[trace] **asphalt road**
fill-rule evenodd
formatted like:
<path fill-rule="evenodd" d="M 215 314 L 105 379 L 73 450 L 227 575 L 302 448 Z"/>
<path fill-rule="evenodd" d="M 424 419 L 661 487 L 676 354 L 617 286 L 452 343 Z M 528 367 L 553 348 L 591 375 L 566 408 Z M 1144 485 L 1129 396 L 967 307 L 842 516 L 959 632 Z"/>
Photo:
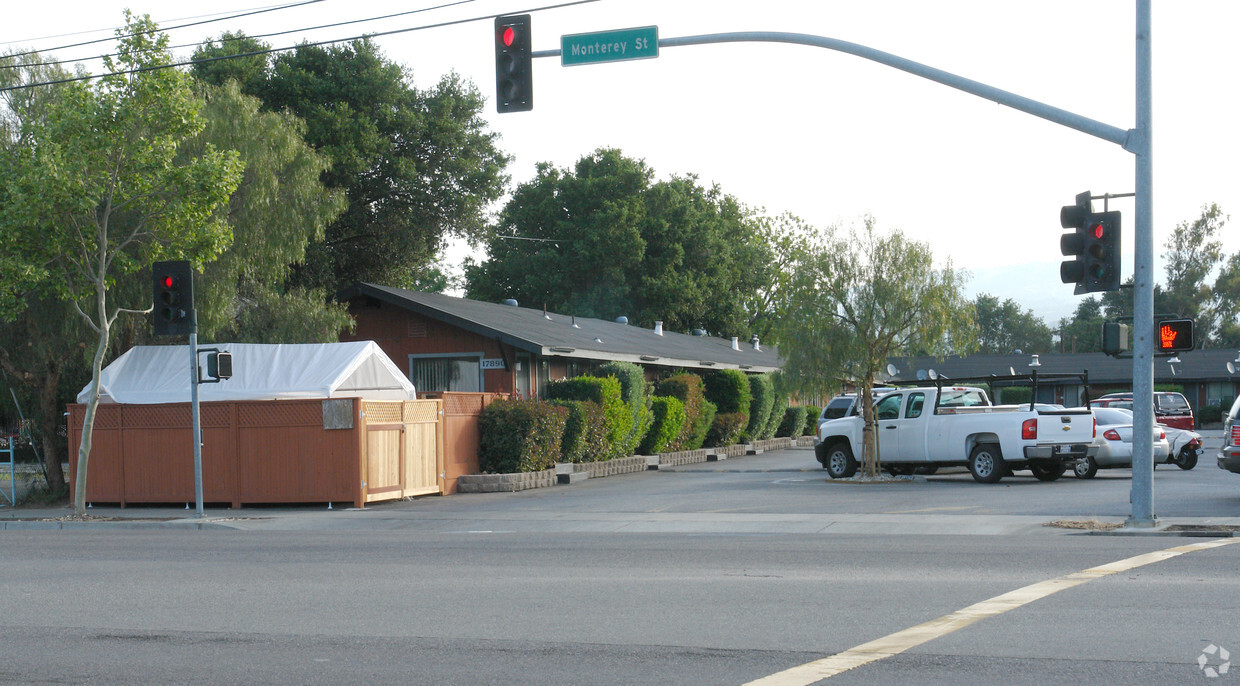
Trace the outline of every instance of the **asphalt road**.
<path fill-rule="evenodd" d="M 121 523 L 0 532 L 0 684 L 86 683 L 742 684 L 774 675 L 774 684 L 816 683 L 786 672 L 894 634 L 901 647 L 820 683 L 902 683 L 933 684 L 1230 683 L 1240 671 L 1209 679 L 1197 660 L 1217 670 L 1223 665 L 1219 648 L 1239 655 L 1240 540 L 1147 535 L 1100 535 L 1042 525 L 1053 520 L 1122 520 L 1127 513 L 1128 471 L 1102 472 L 1095 480 L 1044 483 L 1019 475 L 992 486 L 976 484 L 964 471 L 905 483 L 864 485 L 829 482 L 807 449 L 802 449 L 516 493 L 425 498 L 356 510 L 308 508 L 210 512 L 206 531 L 157 520 L 175 513 L 129 507 Z M 1195 471 L 1159 468 L 1155 477 L 1155 510 L 1164 518 L 1200 523 L 1240 522 L 1240 477 L 1216 469 L 1208 454 Z M 1100 566 L 1213 539 L 1224 546 L 1167 553 L 1111 569 Z M 969 607 L 971 622 L 948 632 L 946 619 Z M 902 632 L 925 622 L 932 626 L 912 645 Z M 1015 592 L 999 604 L 984 601 Z"/>

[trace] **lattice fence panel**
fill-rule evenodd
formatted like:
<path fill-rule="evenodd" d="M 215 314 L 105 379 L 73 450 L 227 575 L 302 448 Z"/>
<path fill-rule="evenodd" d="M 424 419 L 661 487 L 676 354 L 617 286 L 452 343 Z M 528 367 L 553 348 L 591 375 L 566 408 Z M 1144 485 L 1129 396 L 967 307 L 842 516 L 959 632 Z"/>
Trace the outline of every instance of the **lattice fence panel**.
<path fill-rule="evenodd" d="M 403 421 L 406 423 L 432 423 L 437 421 L 440 401 L 428 400 L 421 401 L 411 401 L 403 403 Z"/>
<path fill-rule="evenodd" d="M 402 407 L 400 402 L 366 402 L 364 405 L 364 410 L 368 424 L 400 423 L 402 420 Z"/>
<path fill-rule="evenodd" d="M 297 402 L 269 402 L 238 405 L 238 422 L 240 427 L 281 426 L 321 426 L 323 421 L 321 403 L 317 401 L 309 402 Z"/>

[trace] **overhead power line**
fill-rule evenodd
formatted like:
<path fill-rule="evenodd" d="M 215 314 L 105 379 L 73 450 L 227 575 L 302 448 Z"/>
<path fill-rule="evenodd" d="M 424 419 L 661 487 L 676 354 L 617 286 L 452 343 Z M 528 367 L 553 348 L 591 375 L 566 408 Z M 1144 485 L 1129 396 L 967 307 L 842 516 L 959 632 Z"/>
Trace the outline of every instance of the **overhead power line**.
<path fill-rule="evenodd" d="M 108 75 L 127 75 L 172 68 L 288 51 L 300 48 L 325 46 L 370 38 L 374 38 L 490 20 L 512 13 L 533 13 L 598 2 L 601 0 L 575 0 L 558 4 L 541 6 L 502 14 L 490 14 L 464 19 L 448 21 L 402 29 L 358 35 L 350 37 L 307 43 L 291 46 L 256 51 L 240 54 L 177 62 L 114 72 Z M 37 87 L 92 80 L 105 75 L 89 75 L 0 88 L 0 93 Z"/>
<path fill-rule="evenodd" d="M 235 38 L 221 38 L 217 41 L 222 44 L 248 39 L 258 39 L 319 30 L 347 25 L 387 19 L 432 11 L 474 2 L 477 0 L 456 0 L 456 1 L 424 8 L 391 14 L 319 25 L 263 34 L 247 35 Z M 119 56 L 123 53 L 108 53 L 108 54 L 78 58 L 60 59 L 23 64 L 0 64 L 0 69 L 14 69 L 26 66 L 47 66 L 57 64 L 82 62 Z M 203 41 L 169 46 L 169 50 L 209 45 L 216 42 L 215 38 Z"/>
<path fill-rule="evenodd" d="M 299 2 L 263 9 L 255 10 L 233 15 L 166 27 L 151 31 L 133 33 L 52 47 L 44 50 L 57 50 L 105 42 L 140 35 L 168 31 L 249 16 L 322 2 L 325 0 L 303 0 Z M 8 56 L 19 57 L 34 54 L 40 51 L 29 51 L 25 52 L 15 53 Z"/>
<path fill-rule="evenodd" d="M 90 29 L 85 30 L 18 40 L 4 41 L 1 43 L 5 45 L 24 43 L 43 40 L 48 40 L 56 38 L 65 38 L 76 36 L 94 34 L 105 32 L 115 33 L 116 29 L 122 27 L 110 27 L 106 28 Z M 211 17 L 220 17 L 223 15 L 229 14 L 231 11 L 218 12 L 164 20 L 161 21 L 172 22 Z M 250 9 L 266 9 L 280 7 L 275 5 L 268 5 L 266 6 Z M 53 47 L 48 49 L 58 49 Z"/>

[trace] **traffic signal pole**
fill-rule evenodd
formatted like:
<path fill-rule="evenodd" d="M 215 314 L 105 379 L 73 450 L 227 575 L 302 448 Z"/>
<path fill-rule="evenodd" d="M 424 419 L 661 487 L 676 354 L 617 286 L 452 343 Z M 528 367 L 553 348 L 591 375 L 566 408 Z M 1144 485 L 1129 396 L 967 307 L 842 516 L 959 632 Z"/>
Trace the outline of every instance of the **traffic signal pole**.
<path fill-rule="evenodd" d="M 1126 130 L 957 75 L 855 43 L 814 35 L 777 32 L 737 32 L 657 39 L 658 48 L 737 42 L 773 42 L 799 44 L 846 53 L 898 69 L 1056 123 L 1118 145 L 1136 156 L 1135 190 L 1134 323 L 1133 359 L 1134 425 L 1132 483 L 1130 499 L 1133 510 L 1126 524 L 1134 527 L 1153 527 L 1156 523 L 1152 505 L 1153 443 L 1153 382 L 1154 324 L 1153 317 L 1152 152 L 1151 25 L 1151 0 L 1136 0 L 1136 128 Z M 531 58 L 561 57 L 561 49 L 532 51 Z"/>
<path fill-rule="evenodd" d="M 202 442 L 199 395 L 199 383 L 196 309 L 192 309 L 190 313 L 191 321 L 191 331 L 189 335 L 191 404 L 193 453 L 195 482 L 196 516 L 204 516 L 203 495 L 202 450 Z"/>

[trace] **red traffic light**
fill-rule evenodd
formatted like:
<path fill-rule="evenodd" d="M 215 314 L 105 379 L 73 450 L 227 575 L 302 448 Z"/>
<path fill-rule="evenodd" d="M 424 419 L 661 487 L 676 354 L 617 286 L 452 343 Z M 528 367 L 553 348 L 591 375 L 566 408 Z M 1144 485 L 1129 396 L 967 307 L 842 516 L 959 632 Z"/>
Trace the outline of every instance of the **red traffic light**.
<path fill-rule="evenodd" d="M 173 288 L 176 284 L 176 279 L 171 275 L 164 275 L 161 279 L 164 288 Z"/>
<path fill-rule="evenodd" d="M 1104 238 L 1106 232 L 1103 223 L 1099 222 L 1092 225 L 1092 230 L 1095 239 L 1100 240 Z"/>
<path fill-rule="evenodd" d="M 501 34 L 501 40 L 506 47 L 511 47 L 515 41 L 516 37 L 516 32 L 512 26 L 505 26 Z"/>

